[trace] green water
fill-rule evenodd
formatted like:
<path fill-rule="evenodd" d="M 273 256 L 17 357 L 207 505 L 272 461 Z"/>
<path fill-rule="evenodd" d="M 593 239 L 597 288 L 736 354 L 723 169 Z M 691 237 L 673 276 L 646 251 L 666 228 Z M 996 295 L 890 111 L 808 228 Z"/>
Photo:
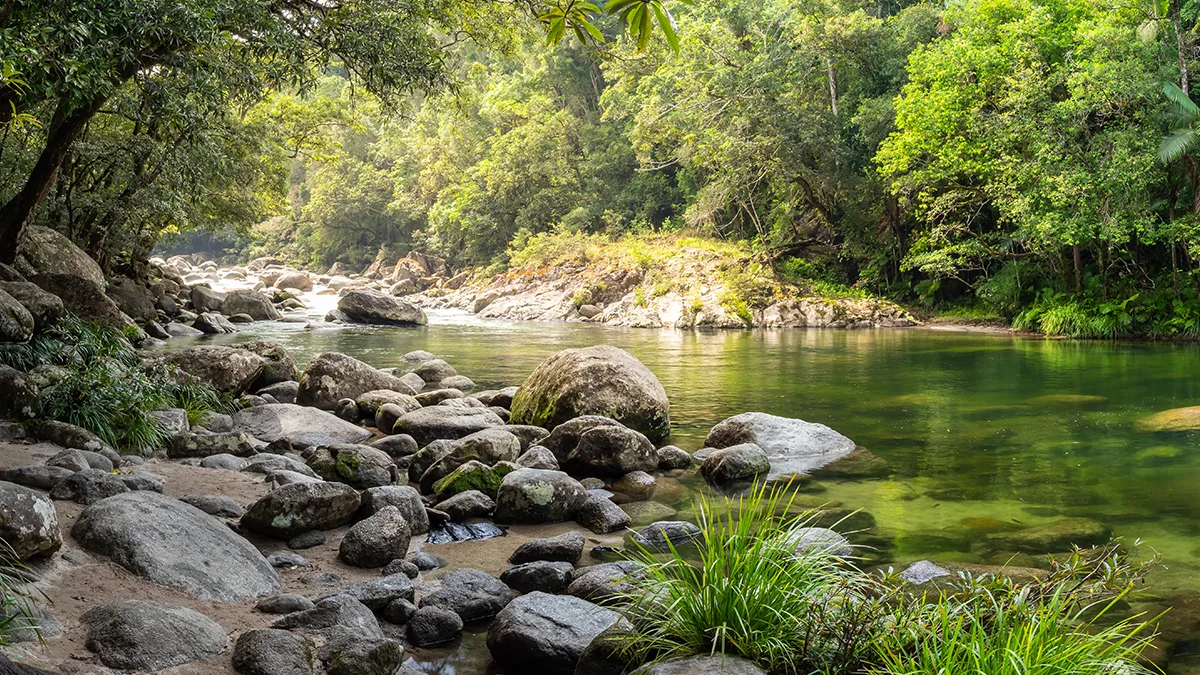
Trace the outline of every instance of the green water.
<path fill-rule="evenodd" d="M 868 511 L 891 547 L 883 559 L 896 564 L 925 557 L 986 563 L 989 553 L 963 519 L 980 517 L 1029 526 L 1073 515 L 1097 519 L 1128 539 L 1139 538 L 1165 554 L 1170 569 L 1156 571 L 1152 585 L 1162 595 L 1200 590 L 1200 462 L 1195 434 L 1150 434 L 1134 431 L 1134 421 L 1150 413 L 1200 403 L 1200 345 L 1074 342 L 919 329 L 858 331 L 813 330 L 691 331 L 610 328 L 586 325 L 494 322 L 461 315 L 433 313 L 430 326 L 418 329 L 305 327 L 285 324 L 256 324 L 222 342 L 265 337 L 283 342 L 302 363 L 320 351 L 341 351 L 380 367 L 395 366 L 404 352 L 424 348 L 446 359 L 484 388 L 517 384 L 544 358 L 561 349 L 603 343 L 628 349 L 659 377 L 671 398 L 672 442 L 690 451 L 700 448 L 708 429 L 723 418 L 746 411 L 760 411 L 828 424 L 889 462 L 889 476 L 870 480 L 820 481 L 818 496 Z M 168 349 L 189 344 L 176 339 Z"/>

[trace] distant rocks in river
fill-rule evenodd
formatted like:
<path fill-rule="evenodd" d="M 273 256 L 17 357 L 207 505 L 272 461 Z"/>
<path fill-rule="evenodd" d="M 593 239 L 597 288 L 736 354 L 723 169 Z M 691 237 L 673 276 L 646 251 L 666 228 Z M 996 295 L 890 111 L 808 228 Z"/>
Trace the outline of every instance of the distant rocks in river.
<path fill-rule="evenodd" d="M 359 323 L 404 326 L 418 326 L 427 324 L 427 318 L 423 310 L 396 297 L 372 290 L 360 289 L 350 291 L 341 297 L 336 308 L 344 320 Z"/>
<path fill-rule="evenodd" d="M 770 462 L 768 477 L 772 478 L 794 474 L 807 474 L 851 453 L 856 447 L 853 441 L 825 425 L 792 418 L 786 418 L 759 412 L 750 412 L 731 417 L 715 425 L 705 439 L 706 446 L 719 449 L 746 443 L 755 444 L 764 451 Z"/>

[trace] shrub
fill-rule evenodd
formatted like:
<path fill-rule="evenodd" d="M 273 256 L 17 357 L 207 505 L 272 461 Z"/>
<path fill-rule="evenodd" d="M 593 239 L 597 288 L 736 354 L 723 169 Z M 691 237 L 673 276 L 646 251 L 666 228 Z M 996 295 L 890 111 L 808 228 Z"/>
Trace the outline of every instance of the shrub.
<path fill-rule="evenodd" d="M 33 629 L 41 641 L 40 620 L 38 613 L 34 611 L 34 599 L 30 593 L 41 593 L 24 581 L 24 567 L 19 561 L 11 546 L 0 538 L 0 647 L 8 647 L 15 641 L 13 637 L 17 632 Z"/>

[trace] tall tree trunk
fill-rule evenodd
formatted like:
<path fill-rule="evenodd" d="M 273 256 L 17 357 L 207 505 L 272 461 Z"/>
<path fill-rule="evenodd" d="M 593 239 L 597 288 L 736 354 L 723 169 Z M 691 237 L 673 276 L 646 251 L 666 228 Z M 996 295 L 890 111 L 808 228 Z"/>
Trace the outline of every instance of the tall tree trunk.
<path fill-rule="evenodd" d="M 827 77 L 830 95 L 832 113 L 835 119 L 839 118 L 838 99 L 838 88 L 835 69 L 831 57 L 826 54 L 825 62 L 827 73 Z"/>
<path fill-rule="evenodd" d="M 1074 245 L 1072 250 L 1074 271 L 1074 282 L 1075 290 L 1078 294 L 1081 290 L 1082 262 L 1080 245 Z"/>
<path fill-rule="evenodd" d="M 1181 10 L 1182 0 L 1170 0 L 1169 9 L 1177 43 L 1177 50 L 1180 72 L 1180 89 L 1190 97 L 1190 79 L 1187 58 L 1187 47 L 1182 29 Z"/>
<path fill-rule="evenodd" d="M 53 183 L 58 170 L 66 158 L 72 143 L 103 104 L 104 98 L 99 96 L 84 107 L 72 108 L 67 98 L 60 101 L 48 129 L 47 142 L 21 190 L 0 208 L 0 263 L 12 264 L 15 260 L 18 246 L 23 229 L 32 217 L 36 208 L 45 198 Z"/>

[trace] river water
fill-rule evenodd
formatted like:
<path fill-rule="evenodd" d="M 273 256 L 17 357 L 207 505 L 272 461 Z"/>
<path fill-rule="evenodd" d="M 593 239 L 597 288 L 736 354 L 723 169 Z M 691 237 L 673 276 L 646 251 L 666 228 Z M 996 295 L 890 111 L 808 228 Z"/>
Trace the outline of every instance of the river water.
<path fill-rule="evenodd" d="M 921 558 L 992 563 L 976 529 L 982 523 L 1039 524 L 1074 515 L 1097 519 L 1128 540 L 1139 538 L 1166 556 L 1167 568 L 1154 572 L 1151 588 L 1161 597 L 1200 591 L 1200 461 L 1195 433 L 1156 434 L 1136 431 L 1134 421 L 1154 412 L 1200 403 L 1200 346 L 1189 344 L 1078 342 L 923 329 L 706 331 L 613 328 L 583 324 L 510 322 L 481 319 L 469 314 L 434 311 L 427 327 L 407 328 L 261 323 L 243 326 L 239 334 L 203 339 L 207 344 L 269 338 L 285 345 L 301 364 L 323 351 L 340 351 L 379 367 L 398 366 L 403 353 L 422 348 L 444 358 L 484 389 L 519 384 L 543 359 L 561 349 L 606 343 L 628 350 L 656 373 L 671 398 L 672 442 L 691 452 L 700 448 L 708 429 L 726 417 L 746 411 L 760 411 L 827 424 L 889 462 L 887 475 L 868 479 L 822 480 L 810 488 L 818 497 L 870 512 L 887 551 L 880 559 L 896 565 Z M 166 348 L 186 347 L 192 340 L 175 339 Z"/>

